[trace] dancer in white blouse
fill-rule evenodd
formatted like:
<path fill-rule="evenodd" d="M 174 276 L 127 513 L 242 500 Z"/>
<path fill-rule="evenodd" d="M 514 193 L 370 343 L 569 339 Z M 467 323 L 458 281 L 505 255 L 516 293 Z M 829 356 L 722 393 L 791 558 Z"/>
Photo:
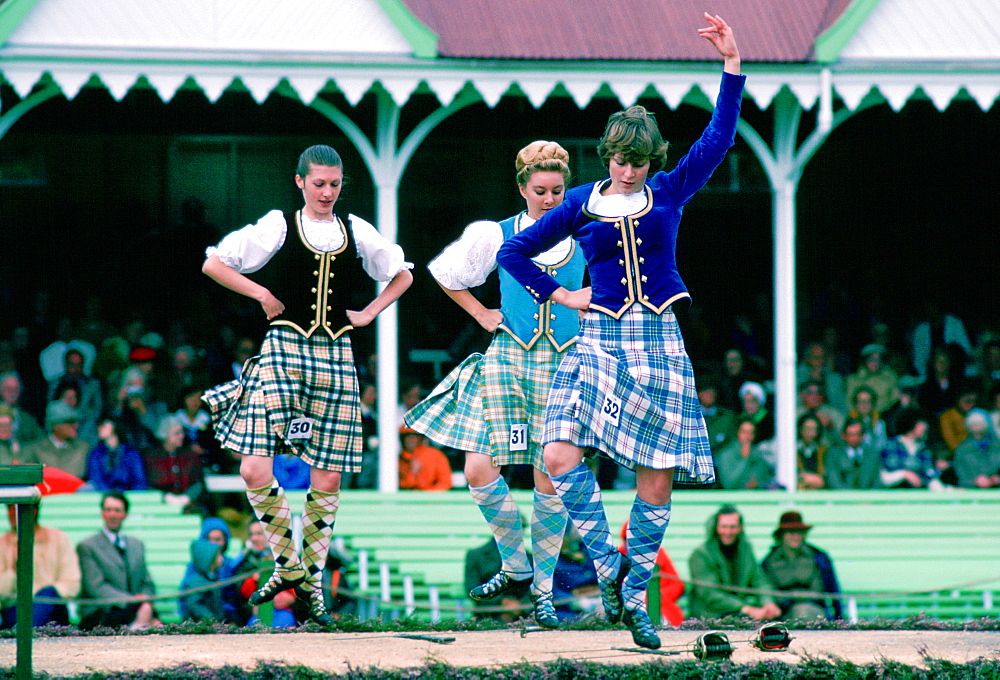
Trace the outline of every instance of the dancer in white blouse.
<path fill-rule="evenodd" d="M 342 472 L 360 472 L 362 442 L 359 392 L 348 330 L 369 324 L 408 288 L 413 278 L 401 248 L 382 237 L 372 225 L 353 215 L 342 221 L 333 211 L 344 183 L 342 158 L 329 146 L 315 145 L 301 154 L 295 179 L 306 203 L 299 212 L 271 211 L 257 223 L 227 235 L 217 247 L 208 249 L 203 271 L 221 285 L 260 302 L 269 324 L 259 355 L 248 360 L 239 379 L 209 390 L 203 398 L 212 413 L 216 434 L 223 447 L 241 455 L 241 474 L 246 482 L 248 498 L 266 533 L 277 566 L 271 578 L 250 598 L 251 605 L 266 602 L 283 590 L 299 586 L 308 596 L 311 618 L 323 625 L 331 623 L 320 584 L 338 504 Z M 301 557 L 292 541 L 291 514 L 285 494 L 272 475 L 274 455 L 287 452 L 296 454 L 312 467 L 303 516 Z M 347 309 L 354 283 L 365 274 L 388 285 L 362 310 Z"/>

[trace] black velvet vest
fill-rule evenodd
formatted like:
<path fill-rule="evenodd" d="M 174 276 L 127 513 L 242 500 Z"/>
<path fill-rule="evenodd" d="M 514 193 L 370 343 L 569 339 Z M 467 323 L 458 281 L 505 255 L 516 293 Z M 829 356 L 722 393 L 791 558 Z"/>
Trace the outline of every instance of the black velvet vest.
<path fill-rule="evenodd" d="M 335 339 L 352 327 L 346 315 L 347 305 L 352 288 L 366 277 L 351 226 L 336 218 L 332 227 L 344 229 L 345 242 L 338 250 L 325 253 L 312 248 L 305 239 L 301 227 L 299 212 L 285 212 L 286 236 L 282 246 L 261 270 L 247 276 L 267 289 L 286 306 L 284 312 L 270 321 L 270 326 L 288 326 L 308 338 L 319 329 Z"/>

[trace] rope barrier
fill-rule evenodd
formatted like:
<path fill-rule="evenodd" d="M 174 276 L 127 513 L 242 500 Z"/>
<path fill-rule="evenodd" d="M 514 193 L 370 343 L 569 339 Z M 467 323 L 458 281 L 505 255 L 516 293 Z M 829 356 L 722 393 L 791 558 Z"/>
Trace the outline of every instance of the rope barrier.
<path fill-rule="evenodd" d="M 920 596 L 940 592 L 949 592 L 1000 581 L 1000 576 L 955 584 L 944 587 L 910 591 L 888 591 L 868 593 L 828 593 L 821 591 L 786 591 L 750 588 L 721 584 L 694 579 L 684 579 L 672 574 L 658 572 L 653 575 L 687 584 L 752 595 L 765 595 L 804 600 L 811 599 L 871 600 Z M 254 574 L 259 575 L 273 567 L 268 566 L 252 571 L 245 572 L 212 583 L 166 594 L 120 598 L 83 599 L 36 597 L 35 602 L 50 604 L 84 603 L 90 605 L 117 605 L 139 601 L 155 601 L 174 600 L 194 593 L 223 588 L 231 584 L 240 583 Z M 378 604 L 382 609 L 401 609 L 430 610 L 461 613 L 500 613 L 510 610 L 502 606 L 481 606 L 475 607 L 441 604 L 433 607 L 428 603 L 393 600 L 344 588 L 337 588 L 336 593 L 356 601 Z M 555 605 L 572 604 L 589 598 L 585 596 L 574 596 L 556 600 Z M 330 594 L 332 590 L 324 584 L 323 588 Z"/>

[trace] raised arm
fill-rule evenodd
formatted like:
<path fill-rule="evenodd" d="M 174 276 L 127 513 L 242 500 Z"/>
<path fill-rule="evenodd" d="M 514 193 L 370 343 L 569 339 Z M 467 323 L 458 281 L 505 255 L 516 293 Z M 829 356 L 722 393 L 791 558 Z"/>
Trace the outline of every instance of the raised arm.
<path fill-rule="evenodd" d="M 699 35 L 710 41 L 716 48 L 724 60 L 724 71 L 733 75 L 740 75 L 741 62 L 738 48 L 732 28 L 718 15 L 711 15 L 706 12 L 704 16 L 710 25 L 698 30 Z"/>

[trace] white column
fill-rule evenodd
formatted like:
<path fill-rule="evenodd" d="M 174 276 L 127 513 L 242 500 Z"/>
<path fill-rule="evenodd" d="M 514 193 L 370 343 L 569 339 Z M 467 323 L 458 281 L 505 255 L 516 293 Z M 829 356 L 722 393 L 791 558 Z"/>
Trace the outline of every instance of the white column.
<path fill-rule="evenodd" d="M 399 426 L 397 422 L 398 382 L 398 310 L 396 302 L 384 310 L 377 318 L 377 366 L 379 461 L 378 490 L 385 493 L 398 491 Z M 397 241 L 398 179 L 375 177 L 378 209 L 377 228 L 382 235 L 393 242 Z M 385 284 L 379 284 L 380 291 Z"/>
<path fill-rule="evenodd" d="M 797 481 L 796 458 L 796 388 L 795 381 L 796 371 L 795 220 L 795 181 L 786 177 L 777 182 L 773 198 L 774 304 L 775 435 L 774 441 L 777 458 L 776 480 L 791 492 L 795 490 Z"/>

